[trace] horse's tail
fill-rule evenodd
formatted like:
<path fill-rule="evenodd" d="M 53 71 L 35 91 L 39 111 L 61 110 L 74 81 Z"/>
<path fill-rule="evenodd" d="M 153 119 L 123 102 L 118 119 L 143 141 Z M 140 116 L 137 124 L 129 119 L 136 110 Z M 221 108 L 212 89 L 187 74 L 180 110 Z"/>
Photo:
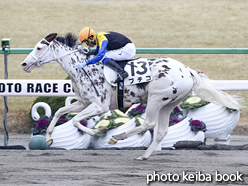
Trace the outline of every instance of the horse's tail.
<path fill-rule="evenodd" d="M 216 88 L 209 78 L 204 74 L 203 73 L 199 73 L 193 70 L 191 70 L 191 72 L 193 75 L 195 80 L 194 84 L 193 91 L 196 95 L 205 100 L 216 104 L 222 105 L 228 108 L 233 109 L 240 111 L 241 111 L 242 107 L 237 101 L 238 97 L 235 99 L 234 97 Z"/>

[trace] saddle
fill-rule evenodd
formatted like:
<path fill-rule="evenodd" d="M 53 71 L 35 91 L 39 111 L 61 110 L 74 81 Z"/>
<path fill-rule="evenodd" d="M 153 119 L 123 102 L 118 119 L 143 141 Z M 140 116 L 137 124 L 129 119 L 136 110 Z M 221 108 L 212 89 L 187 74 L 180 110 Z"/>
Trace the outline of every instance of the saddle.
<path fill-rule="evenodd" d="M 126 66 L 128 62 L 133 61 L 140 59 L 140 57 L 136 57 L 138 58 L 133 58 L 128 60 L 116 61 L 116 63 L 117 61 L 119 65 L 124 69 L 125 69 L 125 65 Z"/>

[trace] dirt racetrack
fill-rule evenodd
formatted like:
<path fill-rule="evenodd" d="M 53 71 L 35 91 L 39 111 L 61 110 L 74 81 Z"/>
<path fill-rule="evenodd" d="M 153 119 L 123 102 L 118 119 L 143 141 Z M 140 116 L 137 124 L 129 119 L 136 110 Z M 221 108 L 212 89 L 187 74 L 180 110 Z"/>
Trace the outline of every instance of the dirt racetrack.
<path fill-rule="evenodd" d="M 40 185 L 61 186 L 66 185 L 75 186 L 79 185 L 86 186 L 113 186 L 118 185 L 131 186 L 145 186 L 150 180 L 150 185 L 163 185 L 167 184 L 180 185 L 190 184 L 201 185 L 248 185 L 248 169 L 247 150 L 168 150 L 156 151 L 147 161 L 138 161 L 133 159 L 144 153 L 144 150 L 28 150 L 28 147 L 29 135 L 16 135 L 10 136 L 9 145 L 24 145 L 27 150 L 0 150 L 0 167 L 0 185 L 26 185 Z M 231 136 L 231 145 L 237 145 L 247 143 L 248 136 Z M 3 134 L 0 138 L 3 142 Z M 153 181 L 156 177 L 156 181 L 152 182 Z"/>

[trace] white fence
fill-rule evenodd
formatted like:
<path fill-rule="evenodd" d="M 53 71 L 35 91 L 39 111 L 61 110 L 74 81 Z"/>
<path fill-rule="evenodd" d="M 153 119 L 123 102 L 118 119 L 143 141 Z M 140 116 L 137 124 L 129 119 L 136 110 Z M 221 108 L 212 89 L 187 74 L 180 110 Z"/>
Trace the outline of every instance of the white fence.
<path fill-rule="evenodd" d="M 64 97 L 71 96 L 75 96 L 75 95 L 72 88 L 71 81 L 69 80 L 31 80 L 25 79 L 27 80 L 13 79 L 4 79 L 0 81 L 0 96 L 66 96 Z M 248 80 L 212 80 L 216 86 L 220 89 L 224 91 L 247 91 L 248 89 Z"/>

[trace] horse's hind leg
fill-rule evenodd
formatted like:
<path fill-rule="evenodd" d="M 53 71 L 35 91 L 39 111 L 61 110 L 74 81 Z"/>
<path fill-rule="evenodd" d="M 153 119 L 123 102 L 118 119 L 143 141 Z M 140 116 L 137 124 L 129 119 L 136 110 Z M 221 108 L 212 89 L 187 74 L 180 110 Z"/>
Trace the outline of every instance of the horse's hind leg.
<path fill-rule="evenodd" d="M 155 138 L 150 145 L 143 155 L 135 159 L 138 160 L 145 160 L 149 158 L 152 153 L 156 148 L 158 145 L 163 139 L 166 134 L 167 134 L 168 130 L 169 119 L 171 110 L 171 108 L 165 106 L 161 108 L 158 114 L 157 127 L 157 133 Z"/>
<path fill-rule="evenodd" d="M 182 100 L 182 99 L 178 100 L 176 102 L 170 103 L 167 105 L 166 105 L 159 110 L 157 121 L 157 127 L 158 125 L 156 136 L 155 138 L 150 145 L 146 151 L 143 155 L 135 159 L 138 160 L 145 160 L 149 158 L 152 153 L 156 148 L 158 145 L 163 139 L 167 133 L 168 131 L 169 124 L 169 120 L 170 114 L 173 108 L 179 104 Z"/>
<path fill-rule="evenodd" d="M 169 99 L 163 102 L 161 102 L 162 98 L 160 100 L 159 97 L 161 96 L 157 95 L 153 95 L 148 98 L 148 102 L 146 110 L 146 117 L 144 122 L 145 123 L 140 126 L 123 133 L 115 135 L 113 135 L 109 142 L 109 144 L 112 144 L 117 143 L 118 140 L 123 140 L 134 135 L 150 129 L 155 127 L 158 116 L 158 114 L 162 108 L 166 107 L 168 109 L 163 109 L 164 111 L 168 111 L 170 115 L 171 110 L 175 107 L 169 106 L 168 108 L 167 105 L 171 105 L 170 101 L 172 100 L 170 99 Z M 174 105 L 179 102 L 175 102 L 177 103 L 173 103 L 173 105 Z M 162 113 L 162 115 L 167 113 L 165 112 L 166 113 Z"/>

